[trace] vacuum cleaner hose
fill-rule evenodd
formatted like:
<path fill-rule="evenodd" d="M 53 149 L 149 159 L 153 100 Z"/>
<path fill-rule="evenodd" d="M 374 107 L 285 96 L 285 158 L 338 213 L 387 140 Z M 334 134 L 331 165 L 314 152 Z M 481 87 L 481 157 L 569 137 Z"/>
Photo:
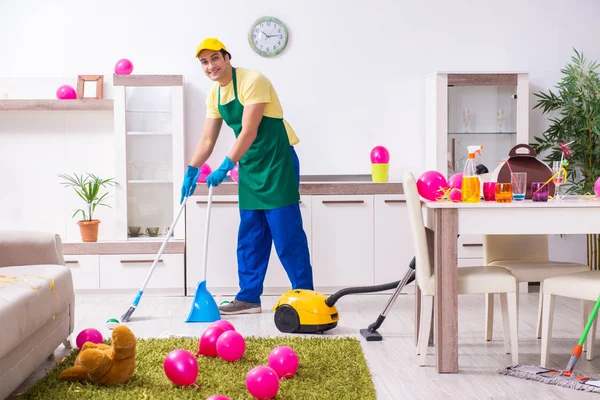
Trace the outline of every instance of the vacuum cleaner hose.
<path fill-rule="evenodd" d="M 373 286 L 353 287 L 342 289 L 328 297 L 325 303 L 328 307 L 332 307 L 340 298 L 346 295 L 353 294 L 379 292 L 381 291 L 395 289 L 402 280 L 397 281 Z M 409 265 L 412 270 L 415 270 L 416 264 L 416 259 L 414 256 Z M 406 283 L 407 284 L 411 283 L 414 279 L 414 273 Z"/>

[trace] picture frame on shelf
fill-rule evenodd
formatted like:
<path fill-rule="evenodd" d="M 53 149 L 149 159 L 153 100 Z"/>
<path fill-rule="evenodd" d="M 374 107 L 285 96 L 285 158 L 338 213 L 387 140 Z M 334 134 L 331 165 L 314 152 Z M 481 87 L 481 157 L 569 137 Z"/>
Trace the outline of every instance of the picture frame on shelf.
<path fill-rule="evenodd" d="M 77 92 L 77 99 L 95 99 L 99 100 L 103 99 L 103 75 L 78 75 Z M 89 95 L 92 90 L 94 95 L 89 97 Z M 88 96 L 84 95 L 87 91 Z"/>

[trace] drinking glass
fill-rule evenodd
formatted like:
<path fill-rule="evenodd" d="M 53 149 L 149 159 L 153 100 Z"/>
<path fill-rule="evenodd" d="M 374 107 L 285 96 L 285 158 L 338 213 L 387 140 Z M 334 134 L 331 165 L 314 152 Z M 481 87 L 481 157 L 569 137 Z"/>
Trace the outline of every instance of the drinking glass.
<path fill-rule="evenodd" d="M 516 172 L 511 174 L 512 184 L 513 200 L 518 201 L 523 201 L 525 197 L 527 189 L 526 185 L 527 183 L 527 173 L 523 172 Z"/>
<path fill-rule="evenodd" d="M 496 183 L 495 190 L 495 196 L 496 202 L 501 203 L 511 203 L 513 195 L 512 183 Z"/>
<path fill-rule="evenodd" d="M 553 175 L 556 174 L 553 179 L 553 182 L 555 186 L 555 192 L 554 196 L 558 202 L 559 201 L 562 200 L 561 199 L 559 195 L 559 188 L 564 182 L 564 170 L 560 171 L 563 167 L 560 161 L 553 161 L 552 167 L 552 171 Z"/>
<path fill-rule="evenodd" d="M 534 202 L 547 202 L 548 198 L 549 190 L 549 185 L 546 185 L 545 182 L 532 182 L 531 186 L 532 200 Z"/>
<path fill-rule="evenodd" d="M 496 116 L 497 116 L 498 132 L 502 132 L 502 128 L 504 119 L 505 118 L 504 113 L 502 109 L 499 109 Z"/>
<path fill-rule="evenodd" d="M 471 119 L 471 114 L 469 109 L 467 108 L 465 108 L 462 113 L 462 115 L 464 126 L 464 132 L 469 132 L 469 127 Z"/>
<path fill-rule="evenodd" d="M 484 200 L 487 201 L 495 201 L 495 190 L 496 182 L 484 182 L 483 185 Z"/>

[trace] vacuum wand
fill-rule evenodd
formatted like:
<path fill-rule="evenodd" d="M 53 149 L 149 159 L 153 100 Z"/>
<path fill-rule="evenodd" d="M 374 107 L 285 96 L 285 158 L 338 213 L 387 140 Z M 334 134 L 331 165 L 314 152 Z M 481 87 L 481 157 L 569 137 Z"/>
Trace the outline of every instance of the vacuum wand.
<path fill-rule="evenodd" d="M 363 337 L 368 341 L 382 341 L 382 336 L 377 330 L 382 324 L 401 291 L 406 285 L 413 281 L 415 276 L 416 259 L 414 256 L 409 265 L 409 268 L 403 278 L 399 283 L 383 311 L 379 316 L 375 322 L 370 325 L 367 329 L 361 329 L 360 332 Z"/>

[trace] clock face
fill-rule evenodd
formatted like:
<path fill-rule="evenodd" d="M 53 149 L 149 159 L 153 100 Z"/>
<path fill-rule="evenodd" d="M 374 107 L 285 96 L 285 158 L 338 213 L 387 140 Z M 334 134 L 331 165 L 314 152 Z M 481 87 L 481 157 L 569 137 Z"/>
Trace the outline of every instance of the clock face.
<path fill-rule="evenodd" d="M 287 45 L 288 37 L 288 32 L 286 26 L 279 19 L 272 17 L 263 17 L 254 22 L 252 25 L 248 35 L 248 40 L 251 47 L 256 53 L 264 57 L 272 57 L 282 52 Z"/>

